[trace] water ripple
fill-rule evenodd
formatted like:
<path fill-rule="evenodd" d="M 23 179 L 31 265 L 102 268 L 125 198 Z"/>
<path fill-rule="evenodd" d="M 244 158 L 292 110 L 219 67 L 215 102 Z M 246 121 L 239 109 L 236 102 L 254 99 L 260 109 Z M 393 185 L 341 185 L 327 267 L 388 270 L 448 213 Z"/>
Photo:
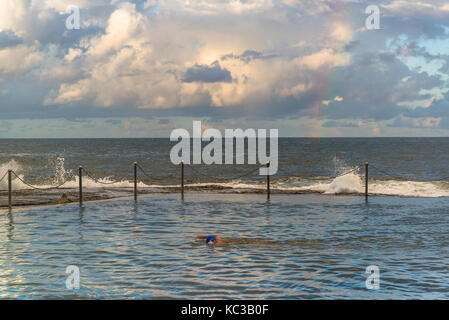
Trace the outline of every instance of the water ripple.
<path fill-rule="evenodd" d="M 373 198 L 368 205 L 359 197 L 346 197 L 344 201 L 331 196 L 325 206 L 313 195 L 289 196 L 274 196 L 270 204 L 266 204 L 261 195 L 236 196 L 232 195 L 192 194 L 182 203 L 175 194 L 142 196 L 136 205 L 130 199 L 85 204 L 82 209 L 74 205 L 28 210 L 0 216 L 0 235 L 2 242 L 0 249 L 0 298 L 53 298 L 106 298 L 228 299 L 232 298 L 259 299 L 330 299 L 347 298 L 364 299 L 449 298 L 448 262 L 449 256 L 447 248 L 449 220 L 446 209 L 449 201 L 439 201 L 437 206 L 428 199 L 408 199 L 405 206 L 401 197 Z M 211 248 L 196 240 L 195 235 L 213 233 L 234 240 L 234 245 Z M 65 270 L 68 265 L 76 265 L 80 268 L 81 288 L 76 291 L 65 289 Z M 365 268 L 370 265 L 378 265 L 381 271 L 381 289 L 367 291 Z"/>

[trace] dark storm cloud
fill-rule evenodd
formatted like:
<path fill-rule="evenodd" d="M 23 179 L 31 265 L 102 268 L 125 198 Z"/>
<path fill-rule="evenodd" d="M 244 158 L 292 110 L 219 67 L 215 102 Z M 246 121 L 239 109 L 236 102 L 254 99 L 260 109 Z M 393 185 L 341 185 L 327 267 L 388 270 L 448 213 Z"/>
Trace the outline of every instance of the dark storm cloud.
<path fill-rule="evenodd" d="M 87 26 L 89 27 L 83 26 L 82 22 L 88 19 L 92 14 L 99 13 L 102 8 L 101 16 L 111 12 L 111 7 L 100 6 L 89 10 L 85 9 L 80 9 L 81 28 L 79 29 L 68 30 L 66 27 L 66 21 L 69 16 L 69 14 L 62 13 L 62 14 L 53 9 L 48 9 L 46 19 L 40 19 L 38 9 L 36 8 L 30 13 L 28 18 L 24 22 L 24 29 L 27 30 L 24 42 L 31 44 L 37 41 L 42 45 L 54 44 L 64 48 L 69 48 L 77 45 L 82 38 L 90 36 L 98 36 L 104 34 L 104 28 L 95 25 Z"/>
<path fill-rule="evenodd" d="M 391 119 L 408 110 L 407 108 L 401 106 L 397 104 L 405 101 L 422 100 L 432 96 L 419 94 L 420 89 L 430 89 L 445 84 L 438 76 L 430 76 L 425 73 L 419 73 L 412 71 L 392 54 L 381 52 L 369 52 L 355 55 L 353 64 L 347 66 L 334 68 L 329 72 L 321 70 L 311 71 L 306 75 L 312 82 L 311 88 L 298 97 L 287 97 L 281 98 L 274 96 L 269 103 L 257 105 L 253 110 L 262 117 L 285 118 L 292 118 L 306 116 L 314 118 L 347 119 L 362 119 L 379 121 Z M 325 100 L 332 100 L 337 96 L 344 97 L 343 101 L 333 101 L 327 105 L 321 104 Z M 240 112 L 251 110 L 253 108 L 243 105 Z M 331 76 L 329 80 L 323 81 L 323 76 Z"/>
<path fill-rule="evenodd" d="M 188 83 L 191 82 L 203 82 L 207 83 L 222 82 L 232 82 L 232 77 L 230 71 L 224 68 L 221 68 L 220 64 L 216 61 L 210 66 L 204 65 L 200 65 L 196 64 L 195 66 L 190 68 L 184 73 L 183 77 L 183 81 Z"/>
<path fill-rule="evenodd" d="M 409 109 L 403 112 L 403 116 L 411 118 L 441 118 L 439 125 L 440 128 L 449 129 L 449 92 L 447 92 L 442 99 L 433 101 L 429 107 L 419 107 L 411 110 Z M 397 124 L 396 121 L 392 124 Z"/>
<path fill-rule="evenodd" d="M 67 29 L 65 23 L 68 16 L 60 13 L 53 9 L 48 10 L 46 14 L 47 14 L 46 19 L 39 19 L 39 12 L 37 8 L 35 8 L 33 13 L 32 11 L 29 16 L 25 21 L 24 29 L 27 29 L 25 41 L 31 43 L 37 40 L 40 44 L 44 45 L 53 43 L 54 44 L 59 44 L 63 43 L 67 40 L 67 36 L 65 36 Z M 69 30 L 71 31 L 79 31 L 77 30 Z M 74 32 L 70 34 L 74 36 Z"/>
<path fill-rule="evenodd" d="M 9 31 L 2 31 L 4 32 L 0 32 L 0 50 L 10 47 L 18 45 L 22 43 L 23 41 L 22 39 L 18 37 L 13 33 Z"/>
<path fill-rule="evenodd" d="M 228 54 L 221 57 L 221 60 L 236 59 L 240 60 L 246 63 L 248 63 L 252 61 L 253 60 L 262 60 L 271 59 L 276 57 L 276 55 L 272 54 L 265 54 L 265 53 L 253 50 L 247 50 L 242 53 L 242 54 L 238 55 L 232 54 Z"/>
<path fill-rule="evenodd" d="M 449 117 L 449 93 L 446 93 L 443 99 L 436 101 L 432 102 L 432 103 L 428 108 L 423 107 L 419 107 L 415 109 L 404 112 L 404 115 L 408 117 Z"/>
<path fill-rule="evenodd" d="M 422 89 L 431 89 L 445 84 L 438 76 L 430 76 L 426 73 L 419 73 L 412 71 L 398 59 L 390 54 L 378 53 L 364 53 L 354 58 L 355 63 L 346 67 L 335 68 L 333 77 L 340 80 L 333 83 L 329 96 L 323 100 L 328 100 L 337 95 L 344 97 L 344 101 L 323 106 L 325 114 L 333 119 L 356 118 L 379 120 L 391 119 L 406 109 L 398 105 L 401 102 L 419 100 L 430 98 L 430 95 L 423 95 L 418 92 Z"/>

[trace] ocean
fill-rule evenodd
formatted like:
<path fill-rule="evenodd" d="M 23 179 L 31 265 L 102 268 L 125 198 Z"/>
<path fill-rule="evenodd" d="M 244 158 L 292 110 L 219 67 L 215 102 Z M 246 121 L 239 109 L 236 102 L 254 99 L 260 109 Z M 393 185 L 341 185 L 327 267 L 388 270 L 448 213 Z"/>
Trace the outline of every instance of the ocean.
<path fill-rule="evenodd" d="M 0 238 L 0 298 L 34 299 L 39 298 L 220 299 L 449 299 L 449 235 L 449 197 L 448 138 L 280 138 L 279 143 L 279 172 L 270 178 L 271 199 L 267 200 L 265 193 L 266 181 L 264 176 L 250 175 L 258 165 L 185 165 L 186 194 L 183 201 L 179 195 L 180 167 L 169 162 L 172 143 L 165 139 L 136 139 L 0 140 L 0 179 L 10 170 L 14 170 L 13 189 L 13 211 L 7 212 L 7 179 L 0 181 Z M 217 234 L 231 241 L 232 245 L 212 248 L 194 237 L 202 234 Z M 80 271 L 80 289 L 67 289 L 65 268 L 70 265 L 78 266 Z M 88 200 L 81 207 L 77 204 L 78 166 L 86 169 L 83 183 Z M 367 289 L 368 266 L 378 266 L 380 278 L 379 289 Z M 132 197 L 134 161 L 139 163 L 138 179 L 139 197 L 136 203 Z M 364 197 L 365 162 L 369 162 L 369 200 Z M 62 193 L 66 193 L 75 203 L 55 206 Z M 63 188 L 48 191 L 31 189 L 30 185 L 41 189 L 63 184 Z"/>
<path fill-rule="evenodd" d="M 421 197 L 442 197 L 449 196 L 449 180 L 439 180 L 449 177 L 449 138 L 330 138 L 326 139 L 300 138 L 280 138 L 279 143 L 279 171 L 270 181 L 273 192 L 284 193 L 316 193 L 333 194 L 364 193 L 364 163 L 369 161 L 369 192 L 373 195 L 383 195 Z M 133 185 L 133 163 L 137 161 L 145 173 L 139 171 L 139 188 L 159 189 L 165 187 L 179 186 L 181 173 L 179 165 L 173 165 L 170 160 L 170 149 L 175 144 L 167 139 L 71 139 L 25 140 L 0 140 L 0 178 L 10 169 L 14 170 L 26 183 L 44 188 L 54 186 L 66 181 L 65 188 L 78 188 L 78 167 L 83 166 L 90 174 L 93 179 L 87 177 L 83 179 L 85 187 L 127 188 Z M 248 175 L 257 165 L 203 165 L 185 165 L 185 182 L 192 187 L 209 191 L 232 192 L 257 192 L 265 188 L 265 177 L 257 174 Z M 17 179 L 13 184 L 14 189 L 30 189 Z M 360 170 L 333 180 L 333 178 L 360 166 Z M 8 188 L 5 178 L 0 184 L 0 190 Z"/>

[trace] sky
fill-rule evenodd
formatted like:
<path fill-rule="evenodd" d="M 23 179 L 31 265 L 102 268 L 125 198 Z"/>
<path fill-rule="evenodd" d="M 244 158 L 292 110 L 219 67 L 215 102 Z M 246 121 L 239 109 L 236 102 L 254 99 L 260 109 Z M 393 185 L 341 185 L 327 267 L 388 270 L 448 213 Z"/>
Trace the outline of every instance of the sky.
<path fill-rule="evenodd" d="M 124 1 L 114 0 L 0 0 L 0 138 L 96 138 L 169 137 L 172 130 L 178 128 L 192 129 L 192 121 L 201 120 L 204 128 L 240 128 L 279 129 L 279 136 L 310 137 L 449 136 L 449 3 L 445 0 L 417 1 L 391 0 L 159 0 Z M 373 28 L 365 22 L 372 16 L 372 11 L 365 11 L 370 4 L 379 8 L 379 28 Z M 79 8 L 80 29 L 70 27 L 76 20 L 72 6 Z"/>

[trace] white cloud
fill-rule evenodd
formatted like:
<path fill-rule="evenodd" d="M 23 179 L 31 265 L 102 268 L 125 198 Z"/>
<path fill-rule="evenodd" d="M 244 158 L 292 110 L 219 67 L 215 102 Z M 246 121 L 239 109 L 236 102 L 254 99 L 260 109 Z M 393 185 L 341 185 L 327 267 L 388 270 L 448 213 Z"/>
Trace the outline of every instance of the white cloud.
<path fill-rule="evenodd" d="M 334 101 L 340 102 L 343 101 L 343 98 L 339 96 L 335 96 L 337 97 L 334 97 Z"/>
<path fill-rule="evenodd" d="M 71 62 L 76 58 L 82 55 L 83 51 L 81 49 L 77 48 L 78 49 L 69 48 L 69 50 L 67 54 L 65 55 L 64 59 L 69 62 Z"/>
<path fill-rule="evenodd" d="M 56 9 L 59 13 L 64 14 L 69 6 L 75 6 L 81 9 L 86 9 L 90 8 L 91 9 L 96 7 L 103 6 L 110 4 L 110 0 L 33 0 L 33 1 L 41 3 L 44 9 Z"/>
<path fill-rule="evenodd" d="M 91 39 L 84 43 L 85 54 L 79 49 L 71 48 L 65 56 L 65 61 L 79 61 L 89 76 L 72 83 L 63 83 L 57 92 L 53 92 L 46 101 L 47 104 L 64 104 L 92 98 L 95 105 L 106 107 L 123 103 L 133 103 L 135 107 L 146 109 L 206 105 L 219 107 L 263 103 L 273 95 L 298 97 L 311 88 L 311 83 L 302 82 L 299 78 L 301 69 L 318 66 L 325 64 L 331 67 L 347 64 L 348 55 L 327 49 L 314 56 L 306 57 L 301 66 L 293 60 L 263 59 L 254 60 L 248 63 L 237 59 L 229 59 L 221 62 L 221 66 L 230 71 L 235 81 L 228 83 L 183 83 L 181 75 L 186 69 L 196 64 L 210 65 L 228 53 L 238 54 L 247 50 L 267 50 L 271 47 L 264 35 L 252 29 L 245 29 L 248 22 L 244 20 L 232 28 L 242 31 L 238 37 L 228 31 L 229 27 L 218 23 L 209 29 L 194 23 L 185 29 L 182 18 L 175 22 L 165 17 L 153 20 L 137 11 L 135 4 L 121 3 L 109 17 L 105 34 Z M 246 5 L 261 5 L 266 2 L 246 2 Z M 278 34 L 277 30 L 273 30 L 273 35 Z M 191 5 L 201 5 L 199 1 Z"/>
<path fill-rule="evenodd" d="M 28 9 L 32 1 L 26 0 L 0 0 L 0 32 L 6 30 L 10 30 L 14 32 L 20 36 L 22 32 L 22 26 L 26 17 Z"/>
<path fill-rule="evenodd" d="M 344 6 L 348 3 L 354 2 L 358 2 L 360 0 L 280 0 L 281 3 L 287 6 L 297 8 L 306 12 L 313 15 L 326 13 L 326 14 L 336 10 L 335 7 L 340 7 Z"/>
<path fill-rule="evenodd" d="M 35 47 L 29 47 L 25 45 L 21 45 L 15 47 L 7 48 L 3 50 L 0 50 L 0 75 L 11 75 L 16 76 L 27 72 L 38 65 L 44 61 L 44 56 L 41 52 L 37 51 Z"/>
<path fill-rule="evenodd" d="M 295 59 L 298 64 L 308 67 L 310 69 L 315 70 L 319 68 L 324 66 L 332 68 L 332 67 L 343 66 L 348 65 L 350 61 L 350 54 L 343 52 L 339 52 L 333 49 L 329 48 L 324 48 L 318 52 L 304 57 L 299 57 Z"/>
<path fill-rule="evenodd" d="M 364 12 L 357 1 L 297 0 L 231 0 L 227 1 L 179 0 L 149 0 L 144 4 L 112 0 L 0 0 L 0 28 L 21 41 L 9 48 L 4 40 L 0 55 L 0 81 L 21 81 L 40 92 L 43 102 L 48 105 L 65 105 L 67 109 L 82 108 L 94 114 L 108 114 L 107 108 L 114 108 L 134 113 L 154 113 L 148 109 L 188 108 L 189 112 L 197 107 L 217 107 L 223 110 L 213 110 L 218 114 L 228 107 L 256 116 L 265 113 L 294 117 L 311 114 L 311 106 L 328 108 L 330 117 L 341 117 L 371 119 L 395 117 L 408 100 L 419 101 L 419 106 L 431 106 L 435 101 L 422 90 L 431 81 L 439 91 L 439 82 L 408 68 L 398 60 L 393 48 L 385 45 L 386 37 L 396 29 L 393 23 L 381 32 L 365 32 L 362 38 Z M 225 82 L 185 81 L 186 71 L 196 65 L 212 66 L 216 63 L 227 75 Z M 65 9 L 69 4 L 81 7 L 82 30 L 76 31 L 65 30 Z M 418 2 L 418 9 L 434 14 L 435 9 L 445 12 L 449 7 L 442 2 Z M 381 10 L 391 13 L 404 7 L 404 2 L 394 0 Z M 405 76 L 412 80 L 399 86 L 395 83 Z M 36 98 L 35 90 L 31 90 L 22 95 Z M 379 127 L 369 126 L 370 132 L 379 133 Z M 15 92 L 9 92 L 2 100 L 12 96 Z M 342 8 L 347 17 L 341 20 Z M 378 74 L 389 74 L 384 78 Z"/>
<path fill-rule="evenodd" d="M 411 17 L 416 16 L 440 16 L 445 15 L 449 13 L 449 5 L 446 0 L 428 1 L 425 2 L 421 1 L 413 1 L 413 4 L 409 1 L 403 0 L 394 0 L 388 4 L 382 4 L 382 7 L 386 9 L 390 12 L 396 15 L 403 16 Z"/>
<path fill-rule="evenodd" d="M 163 11 L 174 12 L 188 12 L 195 15 L 214 15 L 233 14 L 237 15 L 244 14 L 253 14 L 262 11 L 268 10 L 274 7 L 274 0 L 210 0 L 206 1 L 202 0 L 161 0 L 159 3 Z M 145 7 L 147 7 L 155 5 L 154 0 L 149 0 L 145 3 Z"/>
<path fill-rule="evenodd" d="M 350 41 L 353 37 L 353 32 L 352 28 L 348 25 L 344 23 L 333 23 L 332 28 L 331 35 L 335 40 L 340 41 L 345 43 Z"/>
<path fill-rule="evenodd" d="M 342 97 L 338 96 L 335 97 L 331 100 L 323 100 L 322 103 L 324 105 L 328 105 L 334 101 L 336 102 L 340 102 L 344 100 Z"/>
<path fill-rule="evenodd" d="M 322 44 L 327 43 L 327 47 L 308 56 L 278 59 L 254 60 L 248 62 L 232 59 L 221 62 L 222 67 L 230 71 L 234 81 L 227 83 L 183 83 L 181 75 L 188 68 L 196 64 L 210 65 L 228 53 L 238 54 L 247 50 L 272 51 L 276 47 L 273 42 L 285 38 L 289 43 L 294 43 L 292 38 L 283 32 L 288 29 L 301 49 L 307 48 L 308 38 L 298 38 L 297 21 L 278 20 L 272 12 L 282 9 L 272 0 L 224 1 L 148 1 L 144 5 L 145 9 L 159 4 L 161 13 L 155 16 L 146 15 L 138 11 L 135 4 L 115 1 L 111 3 L 114 9 L 107 19 L 90 14 L 82 24 L 105 25 L 105 34 L 81 38 L 78 44 L 62 52 L 57 47 L 51 55 L 39 53 L 39 47 L 28 47 L 28 51 L 36 56 L 18 69 L 23 71 L 25 66 L 31 67 L 38 56 L 46 58 L 38 72 L 38 79 L 46 83 L 59 83 L 58 89 L 50 91 L 44 104 L 65 104 L 83 101 L 102 107 L 108 107 L 122 104 L 145 109 L 206 105 L 221 107 L 245 104 L 256 105 L 266 102 L 275 96 L 299 98 L 312 87 L 312 81 L 301 79 L 304 70 L 347 65 L 350 54 L 338 52 L 326 41 L 327 33 L 323 28 Z M 54 19 L 56 11 L 63 15 L 67 6 L 72 5 L 91 10 L 99 6 L 106 5 L 107 1 L 80 0 L 76 1 L 56 0 L 17 2 L 4 0 L 14 13 L 8 24 L 9 30 L 15 24 L 17 32 L 29 38 L 34 31 L 30 22 L 21 27 L 19 22 L 30 17 L 30 13 L 37 14 L 42 21 Z M 334 25 L 330 36 L 340 42 L 348 41 L 353 37 L 346 25 Z M 192 21 L 189 15 L 217 16 L 212 20 L 207 21 L 208 27 L 196 20 Z M 290 6 L 300 6 L 315 11 L 313 1 L 297 2 L 280 4 Z M 20 61 L 16 59 L 3 67 L 4 72 L 13 73 L 12 65 Z M 228 17 L 249 15 L 230 24 Z M 270 28 L 266 28 L 266 17 L 277 23 Z M 326 1 L 317 3 L 319 12 L 328 5 Z M 320 47 L 319 41 L 314 44 L 315 49 Z M 259 33 L 264 27 L 267 32 Z"/>

